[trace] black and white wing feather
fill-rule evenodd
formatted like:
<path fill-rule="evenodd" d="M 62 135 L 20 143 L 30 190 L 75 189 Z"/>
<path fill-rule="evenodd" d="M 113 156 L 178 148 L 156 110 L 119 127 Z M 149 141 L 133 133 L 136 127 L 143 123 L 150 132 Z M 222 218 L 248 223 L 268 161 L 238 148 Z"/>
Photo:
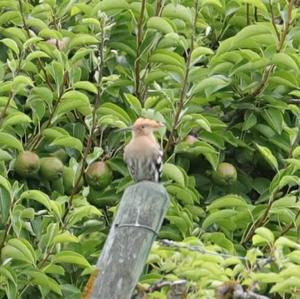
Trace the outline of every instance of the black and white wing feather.
<path fill-rule="evenodd" d="M 162 174 L 163 162 L 163 153 L 161 149 L 160 148 L 157 152 L 156 157 L 154 157 L 155 169 L 155 174 L 154 178 L 155 182 L 159 182 L 161 178 Z"/>

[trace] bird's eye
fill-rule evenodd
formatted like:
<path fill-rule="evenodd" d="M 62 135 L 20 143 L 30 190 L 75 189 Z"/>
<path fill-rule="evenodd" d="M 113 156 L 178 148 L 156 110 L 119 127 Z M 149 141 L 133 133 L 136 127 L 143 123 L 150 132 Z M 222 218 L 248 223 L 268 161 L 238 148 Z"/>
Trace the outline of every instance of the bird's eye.
<path fill-rule="evenodd" d="M 144 129 L 145 127 L 145 125 L 142 125 L 141 128 Z"/>

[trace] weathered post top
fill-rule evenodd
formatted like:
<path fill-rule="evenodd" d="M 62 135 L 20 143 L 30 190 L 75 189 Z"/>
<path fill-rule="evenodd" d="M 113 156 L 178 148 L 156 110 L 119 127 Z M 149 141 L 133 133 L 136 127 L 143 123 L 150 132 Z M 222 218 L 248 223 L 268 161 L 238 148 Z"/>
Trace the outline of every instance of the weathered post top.
<path fill-rule="evenodd" d="M 142 272 L 153 242 L 159 231 L 169 204 L 168 195 L 163 185 L 148 181 L 142 181 L 127 188 L 123 196 L 115 218 L 100 257 L 97 263 L 98 274 L 93 286 L 91 294 L 86 294 L 84 299 L 130 299 L 134 289 Z"/>

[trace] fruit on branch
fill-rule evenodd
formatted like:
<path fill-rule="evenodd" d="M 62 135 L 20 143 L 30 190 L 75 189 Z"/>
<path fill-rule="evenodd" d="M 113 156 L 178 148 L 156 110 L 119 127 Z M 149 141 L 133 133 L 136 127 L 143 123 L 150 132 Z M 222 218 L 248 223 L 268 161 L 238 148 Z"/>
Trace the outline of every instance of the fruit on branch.
<path fill-rule="evenodd" d="M 70 39 L 69 37 L 65 37 L 61 40 L 55 39 L 51 39 L 47 40 L 47 43 L 54 46 L 58 49 L 62 51 L 63 51 L 67 50 L 68 44 L 69 46 Z"/>
<path fill-rule="evenodd" d="M 85 175 L 86 181 L 89 185 L 97 189 L 103 189 L 108 186 L 111 182 L 113 177 L 112 175 L 112 171 L 108 165 L 104 162 L 102 161 L 98 161 L 91 164 L 90 164 L 87 170 Z"/>
<path fill-rule="evenodd" d="M 38 172 L 40 168 L 40 161 L 39 157 L 36 153 L 29 151 L 22 151 L 17 157 L 14 164 L 14 171 L 19 175 L 26 178 L 32 176 Z"/>
<path fill-rule="evenodd" d="M 44 179 L 51 181 L 57 180 L 58 179 L 63 176 L 64 170 L 64 166 L 63 164 L 58 158 L 54 157 L 46 157 L 41 159 L 40 168 L 40 173 Z"/>
<path fill-rule="evenodd" d="M 186 142 L 190 144 L 192 144 L 196 142 L 197 141 L 199 140 L 194 136 L 192 135 L 187 135 L 184 140 Z"/>
<path fill-rule="evenodd" d="M 215 183 L 219 184 L 220 185 L 230 185 L 237 181 L 237 172 L 235 167 L 231 164 L 226 162 L 223 162 L 219 164 L 216 170 L 216 171 L 213 172 L 212 177 Z"/>

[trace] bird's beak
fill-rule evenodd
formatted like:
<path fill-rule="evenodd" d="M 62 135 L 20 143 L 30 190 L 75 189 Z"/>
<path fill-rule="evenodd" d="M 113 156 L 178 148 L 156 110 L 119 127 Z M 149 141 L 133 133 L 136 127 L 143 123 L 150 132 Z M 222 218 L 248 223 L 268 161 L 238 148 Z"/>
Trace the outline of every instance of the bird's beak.
<path fill-rule="evenodd" d="M 133 126 L 130 126 L 128 127 L 115 130 L 115 132 L 120 132 L 131 131 L 133 128 Z"/>
<path fill-rule="evenodd" d="M 156 129 L 159 129 L 165 127 L 165 125 L 163 123 L 159 122 L 157 122 Z"/>

